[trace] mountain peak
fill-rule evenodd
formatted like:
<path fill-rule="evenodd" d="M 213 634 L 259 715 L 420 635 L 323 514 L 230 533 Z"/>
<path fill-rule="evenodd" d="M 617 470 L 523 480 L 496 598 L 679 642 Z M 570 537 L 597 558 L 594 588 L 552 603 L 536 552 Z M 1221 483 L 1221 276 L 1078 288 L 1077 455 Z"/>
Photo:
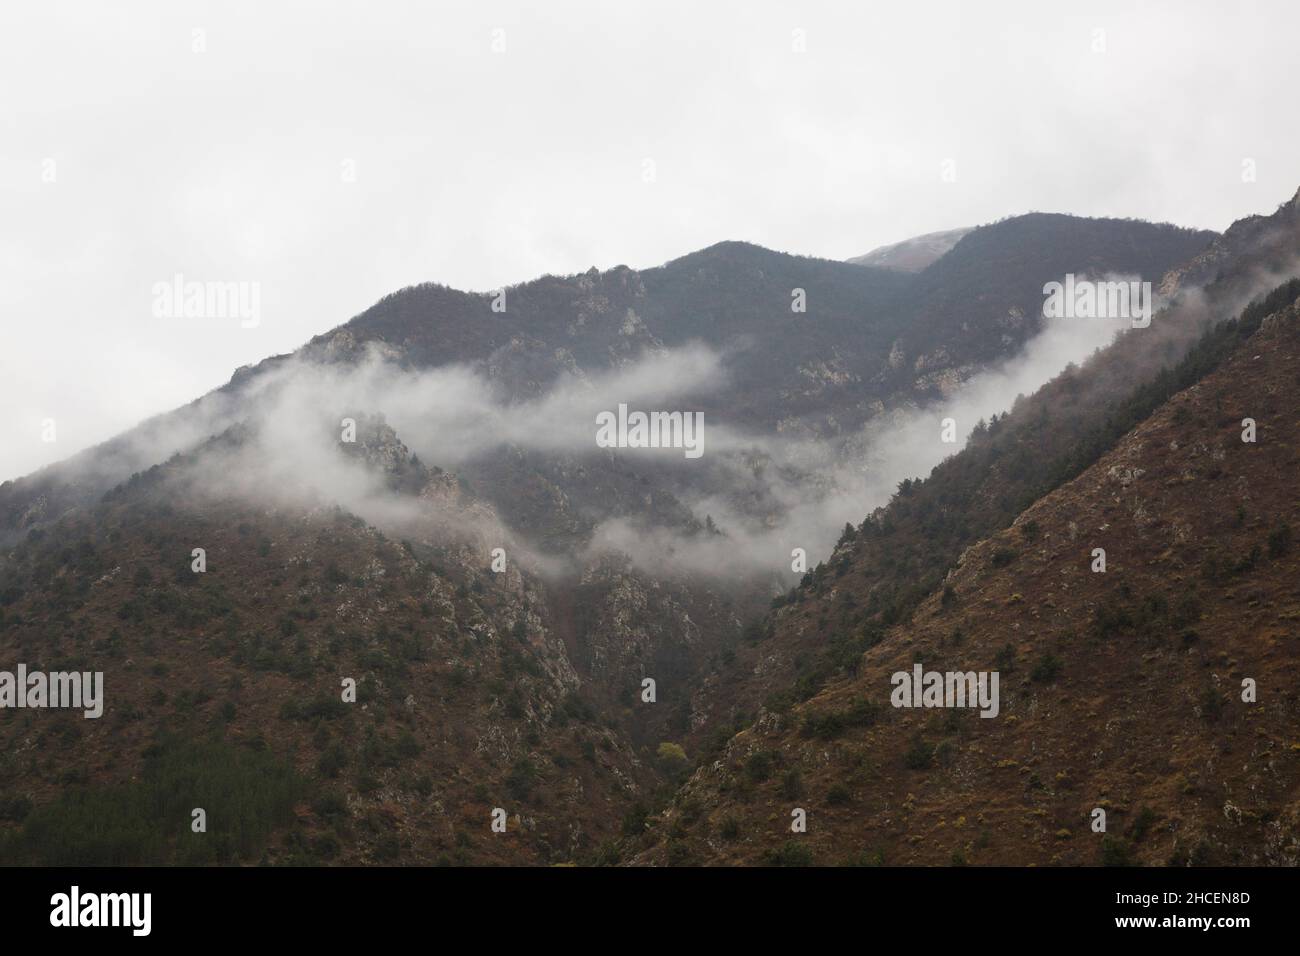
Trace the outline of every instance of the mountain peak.
<path fill-rule="evenodd" d="M 878 247 L 863 255 L 848 259 L 850 263 L 910 273 L 920 272 L 953 248 L 974 227 L 963 227 L 954 229 L 924 234 L 895 243 Z"/>

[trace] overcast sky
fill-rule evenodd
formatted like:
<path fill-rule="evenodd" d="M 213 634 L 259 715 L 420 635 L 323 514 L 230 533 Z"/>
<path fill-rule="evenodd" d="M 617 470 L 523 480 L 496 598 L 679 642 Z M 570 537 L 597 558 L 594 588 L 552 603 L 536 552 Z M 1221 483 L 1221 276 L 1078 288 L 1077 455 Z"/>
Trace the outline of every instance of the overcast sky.
<path fill-rule="evenodd" d="M 647 268 L 726 238 L 793 252 L 842 259 L 909 236 L 1034 210 L 1147 218 L 1221 230 L 1241 215 L 1271 211 L 1300 187 L 1300 127 L 1294 122 L 1300 4 L 1149 3 L 748 2 L 424 3 L 7 2 L 0 22 L 0 481 L 61 458 L 225 382 L 236 367 L 294 348 L 404 285 L 431 280 L 470 290 L 621 264 Z M 180 273 L 188 280 L 259 283 L 261 321 L 156 317 L 152 287 Z M 42 441 L 45 420 L 55 421 L 54 442 Z"/>

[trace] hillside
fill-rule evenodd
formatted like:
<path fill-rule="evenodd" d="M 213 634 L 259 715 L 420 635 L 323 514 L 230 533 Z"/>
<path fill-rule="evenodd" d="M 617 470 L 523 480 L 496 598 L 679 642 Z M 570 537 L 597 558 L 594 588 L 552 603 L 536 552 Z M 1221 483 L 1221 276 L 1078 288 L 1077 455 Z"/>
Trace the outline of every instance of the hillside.
<path fill-rule="evenodd" d="M 6 860 L 59 863 L 198 862 L 538 863 L 579 857 L 614 827 L 648 776 L 624 738 L 598 723 L 566 651 L 542 584 L 517 569 L 490 573 L 481 542 L 422 536 L 397 541 L 338 508 L 286 509 L 194 493 L 193 472 L 211 461 L 208 448 L 130 481 L 91 511 L 32 534 L 6 560 L 2 616 L 3 654 L 36 669 L 104 669 L 108 704 L 103 719 L 85 721 L 77 714 L 3 710 L 0 770 L 11 842 L 0 842 Z M 467 512 L 482 507 L 449 475 L 426 474 L 418 494 Z M 211 840 L 190 838 L 187 822 L 193 805 L 208 809 Z M 508 834 L 490 834 L 487 814 L 498 805 L 510 813 Z M 178 792 L 152 797 L 153 774 L 179 778 Z M 206 549 L 206 573 L 191 571 L 193 546 Z M 153 799 L 166 799 L 170 828 L 153 817 Z M 341 679 L 356 680 L 356 704 L 342 702 Z"/>
<path fill-rule="evenodd" d="M 938 591 L 923 600 L 907 622 L 893 626 L 841 677 L 784 713 L 767 711 L 697 772 L 643 839 L 642 862 L 893 864 L 1295 864 L 1300 856 L 1300 774 L 1296 687 L 1300 557 L 1291 543 L 1300 508 L 1290 482 L 1300 447 L 1300 423 L 1291 412 L 1292 385 L 1300 373 L 1300 285 L 1290 284 L 1280 309 L 1209 335 L 1194 358 L 1213 363 L 1213 371 L 1164 402 L 1083 473 L 1028 507 L 1013 524 L 965 551 Z M 908 710 L 890 706 L 891 675 L 919 664 L 937 671 L 999 671 L 1001 712 L 991 720 L 962 709 Z M 848 546 L 849 571 L 821 592 L 778 613 L 778 633 L 806 629 L 833 641 L 846 608 L 862 607 L 867 586 Z M 791 809 L 807 809 L 807 834 L 790 833 Z M 1089 829 L 1096 807 L 1108 813 L 1104 836 Z M 1257 442 L 1242 442 L 1243 418 L 1257 422 Z M 1106 572 L 1094 573 L 1094 548 L 1105 549 Z M 1258 698 L 1242 702 L 1244 680 L 1254 680 Z"/>
<path fill-rule="evenodd" d="M 741 647 L 733 674 L 710 689 L 716 710 L 752 718 L 757 704 L 779 708 L 813 693 L 832 675 L 842 672 L 889 627 L 906 620 L 921 600 L 937 590 L 964 550 L 1010 525 L 1026 507 L 1080 473 L 1167 398 L 1205 370 L 1205 362 L 1218 359 L 1213 349 L 1198 363 L 1179 366 L 1210 329 L 1236 316 L 1250 298 L 1296 267 L 1294 250 L 1300 246 L 1299 196 L 1270 217 L 1246 239 L 1223 245 L 1216 280 L 1206 287 L 1184 287 L 1146 329 L 1132 331 L 1076 368 L 1071 366 L 1032 395 L 1020 397 L 1008 411 L 988 421 L 961 422 L 972 431 L 965 447 L 938 465 L 927 477 L 903 480 L 889 504 L 842 534 L 835 554 L 807 574 L 796 589 L 772 602 L 778 608 L 833 589 L 846 574 L 864 582 L 855 606 L 836 610 L 842 625 L 829 635 L 811 629 L 783 627 L 780 613 L 771 617 L 758 632 L 771 639 Z M 1276 307 L 1278 299 L 1265 296 L 1248 311 L 1258 320 L 1261 309 Z"/>
<path fill-rule="evenodd" d="M 795 582 L 779 534 L 791 527 L 827 555 L 834 530 L 806 506 L 838 493 L 827 470 L 851 461 L 862 425 L 930 403 L 994 362 L 1016 355 L 1037 327 L 1042 284 L 1067 269 L 1141 272 L 1153 278 L 1204 250 L 1209 234 L 1115 220 L 1023 216 L 975 231 L 931 269 L 914 277 L 724 242 L 656 269 L 548 277 L 505 290 L 506 311 L 493 311 L 492 298 L 429 285 L 401 291 L 298 351 L 237 371 L 228 386 L 67 462 L 0 486 L 0 652 L 31 667 L 103 669 L 110 692 L 104 719 L 4 711 L 2 850 L 17 862 L 309 862 L 498 863 L 613 862 L 709 746 L 721 746 L 799 672 L 795 641 L 765 637 L 768 601 Z M 629 392 L 702 411 L 729 443 L 694 466 L 590 446 L 589 414 Z M 779 644 L 788 651 L 761 686 L 733 679 L 741 666 Z M 207 806 L 218 841 L 186 842 L 184 820 L 192 806 Z M 342 417 L 361 423 L 355 447 L 338 436 Z M 493 807 L 508 810 L 509 833 L 488 830 Z M 357 680 L 356 703 L 339 699 L 343 679 Z M 181 829 L 160 831 L 148 821 L 161 811 Z M 191 570 L 192 548 L 206 549 L 208 570 Z M 653 706 L 640 698 L 645 677 L 659 688 Z M 807 312 L 790 311 L 794 289 L 807 293 Z M 509 556 L 503 573 L 490 568 L 496 547 Z"/>

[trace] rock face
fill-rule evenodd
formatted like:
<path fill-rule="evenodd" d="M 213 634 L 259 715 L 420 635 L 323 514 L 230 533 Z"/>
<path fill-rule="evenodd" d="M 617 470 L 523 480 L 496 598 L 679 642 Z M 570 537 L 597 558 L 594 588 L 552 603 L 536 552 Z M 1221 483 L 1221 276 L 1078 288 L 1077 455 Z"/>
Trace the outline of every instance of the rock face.
<path fill-rule="evenodd" d="M 1295 256 L 1294 236 L 1300 221 L 1300 190 L 1291 200 L 1283 204 L 1271 215 L 1250 216 L 1233 223 L 1223 235 L 1217 237 L 1203 252 L 1169 271 L 1160 282 L 1159 291 L 1163 296 L 1172 297 L 1182 290 L 1208 284 L 1225 271 L 1234 277 L 1243 298 L 1254 296 L 1265 277 L 1291 274 Z"/>
<path fill-rule="evenodd" d="M 398 438 L 396 432 L 384 421 L 383 416 L 364 416 L 356 422 L 357 432 L 355 441 L 343 443 L 341 449 L 362 459 L 369 467 L 390 476 L 397 476 L 413 467 L 413 456 L 407 447 Z"/>

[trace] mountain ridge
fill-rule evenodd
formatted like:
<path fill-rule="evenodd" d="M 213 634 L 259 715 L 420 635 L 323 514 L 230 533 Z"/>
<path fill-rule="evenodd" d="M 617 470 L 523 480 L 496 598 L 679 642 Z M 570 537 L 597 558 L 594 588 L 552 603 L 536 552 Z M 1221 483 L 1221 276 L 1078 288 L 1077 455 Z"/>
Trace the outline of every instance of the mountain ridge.
<path fill-rule="evenodd" d="M 280 762 L 272 778 L 296 781 L 290 815 L 279 791 L 266 795 L 265 838 L 234 848 L 232 859 L 278 862 L 615 862 L 643 832 L 689 770 L 764 710 L 762 683 L 742 700 L 721 691 L 752 652 L 769 650 L 767 598 L 792 582 L 780 552 L 739 569 L 672 567 L 673 555 L 760 552 L 748 529 L 808 518 L 782 496 L 820 494 L 828 476 L 777 446 L 725 450 L 694 474 L 617 450 L 601 453 L 510 438 L 454 465 L 432 453 L 419 416 L 361 402 L 356 448 L 317 446 L 337 425 L 333 406 L 353 401 L 332 387 L 369 368 L 386 386 L 416 382 L 451 355 L 514 415 L 546 407 L 557 381 L 574 381 L 579 395 L 657 360 L 679 368 L 703 329 L 735 389 L 699 399 L 710 422 L 743 423 L 749 437 L 788 434 L 838 447 L 860 423 L 932 405 L 934 368 L 968 376 L 1032 338 L 1034 321 L 1004 322 L 1016 302 L 1032 308 L 1078 227 L 1079 269 L 1093 265 L 1110 232 L 1146 236 L 1159 250 L 1121 243 L 1118 264 L 1181 262 L 1202 248 L 1206 235 L 1132 223 L 1082 224 L 1063 216 L 995 226 L 934 276 L 905 276 L 723 243 L 643 273 L 624 268 L 509 287 L 506 318 L 491 312 L 491 298 L 424 286 L 398 293 L 290 355 L 269 359 L 140 436 L 125 437 L 85 484 L 64 489 L 30 478 L 0 486 L 0 517 L 15 544 L 0 556 L 0 632 L 6 648 L 33 662 L 106 659 L 144 670 L 109 718 L 132 732 L 77 782 L 78 800 L 134 803 L 123 779 L 163 779 L 190 760 L 208 760 L 242 781 L 251 752 Z M 11 758 L 0 774 L 31 805 L 1 825 L 13 853 L 38 858 L 37 832 L 82 826 L 51 761 L 24 778 Z M 64 728 L 39 730 L 43 745 L 66 759 L 111 738 Z M 627 554 L 666 534 L 668 567 L 656 571 Z M 125 838 L 111 852 L 133 859 L 163 859 L 182 847 L 133 844 Z M 348 675 L 366 690 L 361 707 L 339 709 L 337 681 Z M 492 844 L 485 820 L 493 806 L 508 810 L 507 838 Z M 194 576 L 186 558 L 197 538 L 206 539 L 210 571 Z M 937 331 L 913 353 L 904 336 L 918 315 Z M 797 280 L 809 295 L 809 317 L 789 310 Z M 345 508 L 316 477 L 353 489 Z M 294 396 L 304 369 L 324 388 Z M 197 750 L 174 746 L 167 728 L 179 727 Z M 276 419 L 281 402 L 311 418 Z M 915 289 L 924 293 L 904 310 L 887 311 Z M 642 700 L 647 678 L 657 685 L 657 703 Z M 506 571 L 489 567 L 503 545 Z M 1052 238 L 1017 252 L 1029 235 Z"/>

